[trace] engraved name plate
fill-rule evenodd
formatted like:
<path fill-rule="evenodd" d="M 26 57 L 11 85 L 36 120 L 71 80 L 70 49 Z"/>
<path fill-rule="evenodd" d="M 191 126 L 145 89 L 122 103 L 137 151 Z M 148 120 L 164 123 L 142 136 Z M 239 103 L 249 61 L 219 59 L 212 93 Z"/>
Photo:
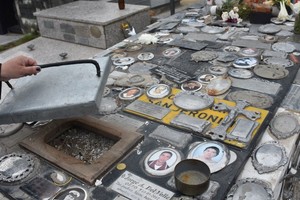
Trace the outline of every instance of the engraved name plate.
<path fill-rule="evenodd" d="M 205 130 L 210 126 L 210 122 L 205 120 L 199 119 L 185 115 L 186 114 L 180 114 L 174 118 L 171 122 L 171 124 L 182 127 L 187 129 L 191 129 L 191 130 L 196 132 L 201 133 Z"/>
<path fill-rule="evenodd" d="M 231 132 L 226 136 L 229 139 L 234 139 L 245 143 L 250 142 L 251 136 L 254 130 L 258 125 L 258 123 L 257 122 L 246 119 L 241 118 L 239 119 L 238 119 L 235 126 Z"/>
<path fill-rule="evenodd" d="M 160 125 L 150 134 L 149 133 L 149 137 L 164 141 L 170 143 L 170 144 L 179 148 L 183 148 L 193 139 L 191 135 L 187 133 L 179 131 L 177 131 L 166 126 Z"/>
<path fill-rule="evenodd" d="M 167 115 L 170 111 L 168 108 L 161 107 L 153 104 L 147 103 L 137 100 L 135 101 L 126 107 L 126 110 L 130 110 L 133 111 L 149 116 L 153 117 L 160 120 Z"/>
<path fill-rule="evenodd" d="M 249 79 L 243 79 L 231 78 L 232 80 L 232 86 L 234 87 L 246 89 L 259 92 L 268 94 L 272 95 L 276 95 L 280 89 L 281 88 L 281 84 L 273 82 L 263 80 L 255 78 Z"/>
<path fill-rule="evenodd" d="M 126 171 L 111 185 L 111 189 L 117 192 L 130 199 L 139 200 L 146 200 L 144 199 L 153 200 L 167 200 L 171 199 L 174 194 L 174 193 L 148 181 L 128 171 Z"/>

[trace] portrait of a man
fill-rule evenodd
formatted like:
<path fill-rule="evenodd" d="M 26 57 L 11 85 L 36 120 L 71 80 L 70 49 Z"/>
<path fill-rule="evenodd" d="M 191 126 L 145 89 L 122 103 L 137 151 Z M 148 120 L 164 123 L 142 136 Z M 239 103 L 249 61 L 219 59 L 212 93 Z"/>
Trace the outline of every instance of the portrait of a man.
<path fill-rule="evenodd" d="M 156 176 L 162 176 L 173 172 L 176 165 L 181 160 L 181 156 L 179 152 L 174 149 L 166 147 L 162 148 L 163 147 L 160 147 L 149 152 L 143 161 L 145 171 L 150 174 Z"/>
<path fill-rule="evenodd" d="M 196 159 L 201 161 L 205 163 L 210 169 L 211 173 L 218 171 L 225 167 L 228 164 L 229 160 L 229 152 L 227 148 L 223 145 L 217 142 L 202 142 L 192 148 L 189 153 L 188 158 Z"/>
<path fill-rule="evenodd" d="M 168 151 L 163 151 L 160 155 L 158 159 L 151 161 L 148 162 L 149 167 L 155 170 L 164 170 L 169 168 L 170 167 L 167 162 L 172 156 L 173 155 L 172 152 Z"/>

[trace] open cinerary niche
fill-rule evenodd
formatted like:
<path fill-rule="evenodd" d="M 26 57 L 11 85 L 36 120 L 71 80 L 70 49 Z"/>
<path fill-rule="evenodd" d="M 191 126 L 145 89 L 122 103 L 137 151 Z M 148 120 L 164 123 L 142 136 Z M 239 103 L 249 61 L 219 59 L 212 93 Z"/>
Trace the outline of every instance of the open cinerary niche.
<path fill-rule="evenodd" d="M 45 159 L 67 171 L 90 184 L 93 184 L 97 177 L 104 174 L 138 143 L 143 137 L 142 135 L 136 132 L 123 131 L 117 130 L 115 126 L 111 124 L 92 117 L 87 117 L 84 119 L 79 118 L 71 120 L 67 120 L 55 121 L 46 126 L 37 134 L 22 141 L 21 145 L 27 148 Z"/>

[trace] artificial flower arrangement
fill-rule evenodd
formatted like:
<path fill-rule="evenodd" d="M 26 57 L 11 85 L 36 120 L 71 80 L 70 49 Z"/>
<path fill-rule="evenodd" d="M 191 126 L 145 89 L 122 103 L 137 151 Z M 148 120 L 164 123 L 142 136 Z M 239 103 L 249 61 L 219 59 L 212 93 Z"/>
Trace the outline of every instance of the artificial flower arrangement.
<path fill-rule="evenodd" d="M 223 11 L 221 17 L 224 22 L 233 23 L 239 23 L 243 21 L 240 17 L 239 19 L 239 13 L 238 15 L 239 8 L 237 7 L 233 7 L 233 9 L 232 9 L 228 12 L 225 11 L 224 13 Z"/>
<path fill-rule="evenodd" d="M 251 9 L 247 4 L 245 4 L 244 0 L 223 0 L 223 3 L 221 7 L 219 8 L 217 13 L 220 18 L 225 22 L 238 23 L 242 22 L 244 20 L 248 19 Z"/>

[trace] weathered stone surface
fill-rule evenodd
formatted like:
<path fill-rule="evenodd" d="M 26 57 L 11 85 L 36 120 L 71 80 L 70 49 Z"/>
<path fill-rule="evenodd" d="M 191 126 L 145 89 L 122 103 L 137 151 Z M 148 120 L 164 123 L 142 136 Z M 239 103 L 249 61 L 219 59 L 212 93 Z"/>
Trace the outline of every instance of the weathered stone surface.
<path fill-rule="evenodd" d="M 140 32 L 146 28 L 150 23 L 150 17 L 148 14 L 149 6 L 143 6 L 127 4 L 125 10 L 119 10 L 116 3 L 112 3 L 100 1 L 78 1 L 37 12 L 35 13 L 38 23 L 40 31 L 42 36 L 66 41 L 105 49 L 112 46 L 125 39 L 124 35 L 120 27 L 122 23 L 129 22 L 134 27 L 136 32 Z"/>

